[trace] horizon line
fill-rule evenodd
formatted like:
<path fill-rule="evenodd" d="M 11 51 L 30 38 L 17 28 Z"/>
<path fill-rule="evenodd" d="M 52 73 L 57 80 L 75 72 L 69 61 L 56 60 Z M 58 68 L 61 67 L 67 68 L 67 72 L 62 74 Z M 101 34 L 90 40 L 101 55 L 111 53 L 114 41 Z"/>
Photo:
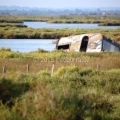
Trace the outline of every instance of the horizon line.
<path fill-rule="evenodd" d="M 17 7 L 24 8 L 22 7 L 31 8 L 38 8 L 51 9 L 69 9 L 67 8 L 72 9 L 80 8 L 83 9 L 90 9 L 88 8 L 92 9 L 97 8 L 95 9 L 104 8 L 119 8 L 120 10 L 120 7 L 114 7 L 116 6 L 108 7 L 101 7 L 103 6 L 99 7 L 56 7 L 58 8 L 50 7 L 38 7 L 24 6 L 12 5 L 8 6 L 10 5 L 0 5 L 0 7 L 5 7 L 3 6 L 8 7 Z"/>

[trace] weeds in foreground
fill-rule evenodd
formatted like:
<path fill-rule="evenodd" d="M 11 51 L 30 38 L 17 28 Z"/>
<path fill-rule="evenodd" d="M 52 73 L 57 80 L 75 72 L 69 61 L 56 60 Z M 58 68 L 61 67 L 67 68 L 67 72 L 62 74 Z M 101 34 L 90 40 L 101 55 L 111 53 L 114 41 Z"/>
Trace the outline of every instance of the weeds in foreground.
<path fill-rule="evenodd" d="M 6 120 L 9 118 L 12 120 L 20 119 L 23 120 L 43 119 L 44 120 L 79 120 L 87 120 L 91 119 L 95 120 L 99 120 L 103 119 L 108 120 L 119 120 L 120 116 L 119 109 L 120 111 L 120 70 L 114 69 L 108 71 L 104 70 L 100 71 L 97 71 L 91 68 L 85 68 L 83 69 L 76 66 L 71 66 L 65 67 L 60 68 L 55 72 L 53 76 L 50 76 L 50 72 L 44 71 L 40 71 L 37 75 L 25 74 L 21 74 L 12 80 L 13 79 L 1 78 L 0 81 L 3 87 L 0 87 L 0 91 L 4 90 L 8 91 L 1 94 L 0 115 L 0 119 Z M 8 103 L 11 99 L 13 103 L 10 107 Z M 3 96 L 9 96 L 9 100 L 8 98 Z M 4 102 L 4 98 L 7 100 Z"/>

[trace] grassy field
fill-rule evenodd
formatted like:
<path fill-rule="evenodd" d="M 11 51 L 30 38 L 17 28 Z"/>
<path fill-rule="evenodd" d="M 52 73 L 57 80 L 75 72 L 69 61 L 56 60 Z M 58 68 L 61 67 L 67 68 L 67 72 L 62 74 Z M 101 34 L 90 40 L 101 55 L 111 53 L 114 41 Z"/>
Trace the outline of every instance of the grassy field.
<path fill-rule="evenodd" d="M 67 53 L 62 51 L 56 51 L 48 52 L 38 49 L 40 50 L 28 53 L 11 52 L 10 49 L 0 49 L 0 69 L 1 67 L 0 76 L 0 112 L 0 118 L 3 120 L 65 120 L 120 120 L 120 68 L 120 53 L 105 52 L 97 53 L 79 53 L 75 52 Z M 2 69 L 5 64 L 6 66 L 6 73 L 3 73 Z M 53 63 L 54 65 L 54 73 L 51 74 Z M 27 67 L 28 63 L 30 67 L 28 74 Z M 98 63 L 100 66 L 99 71 L 97 68 Z"/>

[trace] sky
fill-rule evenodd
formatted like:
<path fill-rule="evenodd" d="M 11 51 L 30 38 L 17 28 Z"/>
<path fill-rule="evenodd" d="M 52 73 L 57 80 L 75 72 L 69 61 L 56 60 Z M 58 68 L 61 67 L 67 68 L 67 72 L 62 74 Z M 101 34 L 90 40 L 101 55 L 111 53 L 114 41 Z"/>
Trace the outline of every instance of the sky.
<path fill-rule="evenodd" d="M 30 7 L 45 8 L 89 8 L 87 7 L 92 8 L 107 7 L 120 7 L 120 0 L 0 0 L 0 6 L 11 6 L 13 5 L 23 7 Z"/>

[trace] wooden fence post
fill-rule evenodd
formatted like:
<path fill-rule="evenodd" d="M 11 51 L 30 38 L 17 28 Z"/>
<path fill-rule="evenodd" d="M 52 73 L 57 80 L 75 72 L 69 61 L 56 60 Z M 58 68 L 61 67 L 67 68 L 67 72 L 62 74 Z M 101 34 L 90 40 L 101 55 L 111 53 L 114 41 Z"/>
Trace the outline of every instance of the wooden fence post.
<path fill-rule="evenodd" d="M 54 70 L 54 65 L 53 63 L 52 68 L 51 76 L 53 76 Z"/>
<path fill-rule="evenodd" d="M 99 71 L 100 67 L 99 63 L 98 65 L 97 63 L 97 71 Z"/>
<path fill-rule="evenodd" d="M 27 73 L 29 73 L 30 66 L 28 64 L 27 67 Z"/>
<path fill-rule="evenodd" d="M 3 68 L 3 73 L 6 73 L 6 65 L 4 65 Z"/>

